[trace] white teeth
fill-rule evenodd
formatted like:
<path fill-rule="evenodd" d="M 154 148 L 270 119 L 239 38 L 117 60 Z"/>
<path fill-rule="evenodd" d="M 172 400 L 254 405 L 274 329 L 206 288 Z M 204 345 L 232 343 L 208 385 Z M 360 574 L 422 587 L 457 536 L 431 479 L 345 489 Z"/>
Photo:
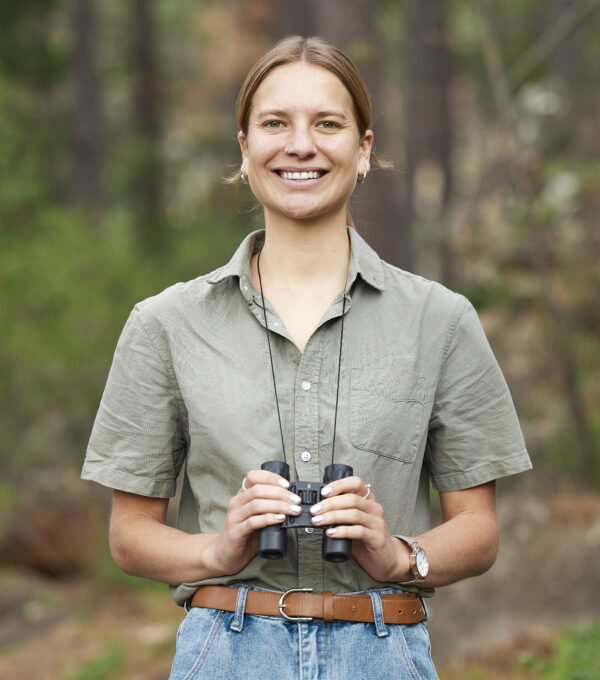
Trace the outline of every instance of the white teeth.
<path fill-rule="evenodd" d="M 291 172 L 281 171 L 280 174 L 282 178 L 290 180 L 299 180 L 316 179 L 320 177 L 320 172 L 316 171 L 312 171 L 306 172 L 307 171 L 297 172 Z"/>

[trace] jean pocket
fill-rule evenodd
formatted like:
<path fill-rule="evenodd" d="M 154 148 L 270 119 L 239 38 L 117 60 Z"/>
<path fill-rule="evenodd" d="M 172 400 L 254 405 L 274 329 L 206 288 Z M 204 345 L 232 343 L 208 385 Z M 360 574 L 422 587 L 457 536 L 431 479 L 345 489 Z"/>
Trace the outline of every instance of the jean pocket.
<path fill-rule="evenodd" d="M 417 679 L 421 680 L 439 680 L 436 669 L 431 656 L 431 648 L 430 641 L 427 629 L 424 623 L 419 623 L 410 625 L 399 625 L 396 631 L 399 638 L 399 643 L 402 647 L 407 666 Z"/>
<path fill-rule="evenodd" d="M 206 659 L 223 625 L 224 615 L 223 611 L 195 607 L 190 610 L 178 630 L 175 656 L 173 662 L 170 680 L 191 680 L 198 677 Z"/>
<path fill-rule="evenodd" d="M 391 367 L 387 368 L 352 369 L 351 375 L 349 419 L 349 440 L 354 447 L 407 463 L 412 463 L 416 458 L 422 431 L 424 412 L 424 402 L 422 392 L 422 382 L 414 372 L 405 370 L 401 373 Z"/>

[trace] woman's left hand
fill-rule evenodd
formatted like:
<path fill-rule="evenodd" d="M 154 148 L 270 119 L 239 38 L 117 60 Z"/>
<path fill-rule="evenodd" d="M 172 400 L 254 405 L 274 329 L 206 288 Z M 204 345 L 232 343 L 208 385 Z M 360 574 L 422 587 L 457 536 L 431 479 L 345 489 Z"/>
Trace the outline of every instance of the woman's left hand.
<path fill-rule="evenodd" d="M 410 580 L 410 573 L 408 552 L 403 543 L 390 535 L 383 508 L 377 501 L 373 492 L 358 476 L 352 476 L 331 483 L 324 487 L 326 498 L 311 508 L 312 520 L 316 527 L 321 526 L 336 525 L 327 531 L 328 535 L 335 538 L 348 538 L 353 540 L 353 556 L 363 569 L 376 580 L 384 582 L 399 582 Z"/>

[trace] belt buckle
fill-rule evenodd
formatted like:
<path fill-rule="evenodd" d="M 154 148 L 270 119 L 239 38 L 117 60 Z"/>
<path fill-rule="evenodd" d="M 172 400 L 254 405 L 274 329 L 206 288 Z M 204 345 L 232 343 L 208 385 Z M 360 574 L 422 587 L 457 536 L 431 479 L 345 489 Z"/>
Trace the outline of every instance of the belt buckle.
<path fill-rule="evenodd" d="M 297 589 L 291 589 L 284 592 L 281 596 L 278 602 L 278 608 L 280 613 L 282 617 L 289 621 L 296 622 L 309 622 L 313 620 L 313 617 L 295 617 L 287 615 L 284 611 L 285 607 L 287 606 L 284 602 L 285 598 L 290 594 L 296 592 L 311 592 L 314 590 L 311 588 L 299 588 Z"/>

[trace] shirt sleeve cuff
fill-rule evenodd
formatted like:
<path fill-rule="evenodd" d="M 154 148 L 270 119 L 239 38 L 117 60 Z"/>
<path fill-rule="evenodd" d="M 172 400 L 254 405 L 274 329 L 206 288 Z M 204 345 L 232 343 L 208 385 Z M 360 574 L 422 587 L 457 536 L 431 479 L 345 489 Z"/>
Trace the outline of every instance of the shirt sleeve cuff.
<path fill-rule="evenodd" d="M 170 498 L 174 496 L 176 491 L 176 479 L 158 480 L 136 475 L 104 464 L 100 465 L 88 460 L 84 465 L 81 475 L 82 479 L 96 482 L 102 485 L 113 489 L 150 497 Z"/>
<path fill-rule="evenodd" d="M 503 460 L 485 462 L 478 466 L 467 471 L 459 471 L 446 473 L 438 475 L 432 475 L 432 483 L 439 492 L 452 491 L 474 487 L 500 478 L 523 472 L 532 468 L 532 464 L 526 451 L 522 450 L 516 454 Z"/>

